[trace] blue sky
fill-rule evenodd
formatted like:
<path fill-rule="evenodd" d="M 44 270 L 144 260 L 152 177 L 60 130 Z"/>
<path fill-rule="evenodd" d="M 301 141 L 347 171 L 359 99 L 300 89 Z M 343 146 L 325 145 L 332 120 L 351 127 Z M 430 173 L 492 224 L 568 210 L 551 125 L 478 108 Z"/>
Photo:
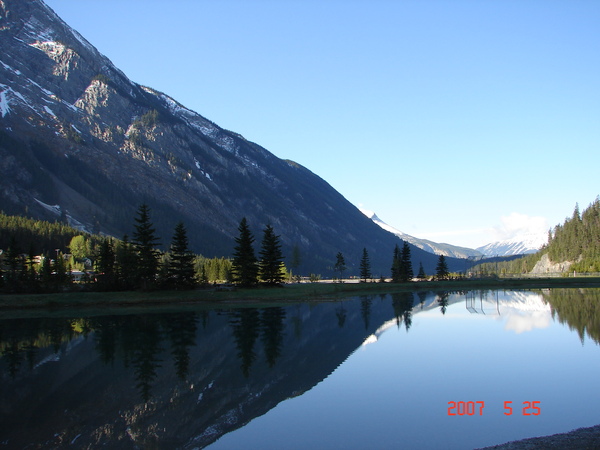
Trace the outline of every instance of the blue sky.
<path fill-rule="evenodd" d="M 353 204 L 376 212 L 386 223 L 415 236 L 474 248 L 532 227 L 546 229 L 564 221 L 578 202 L 582 210 L 600 194 L 600 1 L 590 0 L 508 0 L 498 1 L 454 0 L 400 1 L 384 0 L 172 0 L 46 0 L 47 4 L 136 82 L 158 89 L 225 128 L 239 133 L 282 158 L 297 161 L 327 181 Z"/>

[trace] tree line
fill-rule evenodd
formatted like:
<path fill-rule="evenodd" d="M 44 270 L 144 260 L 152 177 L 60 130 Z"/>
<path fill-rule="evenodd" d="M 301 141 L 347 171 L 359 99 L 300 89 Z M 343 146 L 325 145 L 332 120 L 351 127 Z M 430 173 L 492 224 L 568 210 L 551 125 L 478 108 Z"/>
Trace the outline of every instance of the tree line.
<path fill-rule="evenodd" d="M 61 223 L 53 223 L 0 214 L 0 244 L 6 249 L 0 256 L 0 291 L 14 293 L 57 292 L 72 289 L 76 273 L 77 288 L 102 291 L 172 289 L 188 289 L 217 282 L 235 283 L 243 287 L 251 287 L 260 284 L 275 286 L 292 277 L 285 267 L 280 238 L 269 223 L 265 226 L 258 255 L 255 250 L 255 239 L 245 217 L 240 221 L 232 258 L 206 258 L 191 251 L 186 227 L 182 221 L 176 225 L 167 251 L 160 251 L 161 241 L 152 222 L 148 205 L 142 203 L 136 212 L 131 239 L 127 234 L 121 240 L 107 236 L 87 234 Z M 391 281 L 397 283 L 408 282 L 414 278 L 409 244 L 403 241 L 401 249 L 397 244 L 392 254 Z M 368 253 L 364 247 L 360 264 L 360 279 L 365 282 L 372 278 Z M 436 278 L 447 278 L 448 271 L 444 256 L 440 256 L 436 270 Z M 343 254 L 338 252 L 334 269 L 342 277 L 347 268 Z M 300 260 L 299 249 L 293 248 L 292 262 Z M 421 264 L 416 278 L 425 279 L 426 275 Z M 23 245 L 28 246 L 28 253 L 23 253 Z"/>
<path fill-rule="evenodd" d="M 284 264 L 280 240 L 270 224 L 265 227 L 262 245 L 257 258 L 254 251 L 254 239 L 245 218 L 241 220 L 233 258 L 205 258 L 190 251 L 187 230 L 182 221 L 175 226 L 169 249 L 164 252 L 160 252 L 161 241 L 151 220 L 149 207 L 144 203 L 138 208 L 134 221 L 134 231 L 131 238 L 126 234 L 121 240 L 106 236 L 83 234 L 78 230 L 61 223 L 52 223 L 14 216 L 0 215 L 0 234 L 5 251 L 0 254 L 0 291 L 13 293 L 52 292 L 67 290 L 73 287 L 74 273 L 79 275 L 78 288 L 84 287 L 91 290 L 107 291 L 116 290 L 188 289 L 217 282 L 234 282 L 243 286 L 253 286 L 260 282 L 272 285 L 278 285 L 289 276 Z M 21 242 L 29 247 L 29 253 L 23 253 Z M 66 247 L 71 251 L 68 255 L 65 251 Z"/>
<path fill-rule="evenodd" d="M 405 241 L 401 240 L 402 244 L 402 250 L 397 243 L 393 252 L 391 271 L 391 283 L 405 283 L 411 281 L 415 278 L 412 263 L 410 245 Z M 362 255 L 359 267 L 361 282 L 368 282 L 372 277 L 370 264 L 370 260 L 367 249 L 363 248 Z M 446 279 L 450 276 L 446 259 L 444 255 L 439 255 L 436 270 L 435 279 Z M 338 252 L 336 256 L 336 262 L 333 268 L 335 272 L 339 272 L 339 279 L 342 280 L 344 272 L 347 268 L 343 253 Z M 419 264 L 419 270 L 416 277 L 419 280 L 423 280 L 428 279 L 421 262 Z M 381 282 L 385 281 L 385 277 L 380 278 Z"/>

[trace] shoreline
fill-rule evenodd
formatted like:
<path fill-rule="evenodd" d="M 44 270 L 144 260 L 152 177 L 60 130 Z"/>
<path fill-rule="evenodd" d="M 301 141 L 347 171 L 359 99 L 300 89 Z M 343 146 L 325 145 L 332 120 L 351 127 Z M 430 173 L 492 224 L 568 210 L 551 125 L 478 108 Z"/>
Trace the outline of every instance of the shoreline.
<path fill-rule="evenodd" d="M 545 436 L 529 438 L 497 445 L 475 449 L 478 450 L 526 450 L 549 449 L 576 450 L 591 450 L 600 448 L 600 425 L 595 426 L 580 428 L 568 432 Z"/>
<path fill-rule="evenodd" d="M 600 278 L 580 278 L 487 279 L 467 279 L 436 281 L 421 281 L 397 284 L 376 282 L 360 283 L 332 283 L 327 282 L 290 284 L 274 287 L 237 288 L 222 290 L 217 287 L 203 288 L 181 291 L 126 291 L 94 292 L 88 291 L 40 294 L 0 294 L 0 311 L 4 317 L 9 313 L 29 316 L 52 315 L 79 310 L 107 313 L 111 312 L 135 313 L 150 312 L 155 309 L 162 310 L 173 308 L 224 307 L 224 308 L 252 306 L 266 307 L 301 302 L 315 302 L 338 301 L 348 296 L 389 294 L 405 292 L 481 290 L 490 290 L 564 288 L 587 288 L 600 287 Z"/>

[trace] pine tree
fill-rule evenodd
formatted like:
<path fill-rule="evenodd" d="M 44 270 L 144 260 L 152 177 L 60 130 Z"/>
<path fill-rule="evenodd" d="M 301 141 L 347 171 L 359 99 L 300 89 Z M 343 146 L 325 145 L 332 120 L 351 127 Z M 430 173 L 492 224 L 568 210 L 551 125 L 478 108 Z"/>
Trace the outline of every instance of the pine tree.
<path fill-rule="evenodd" d="M 420 261 L 419 266 L 419 271 L 417 275 L 417 278 L 420 280 L 422 280 L 426 278 L 426 275 L 422 264 Z"/>
<path fill-rule="evenodd" d="M 275 234 L 271 225 L 267 225 L 263 231 L 264 234 L 260 253 L 259 272 L 260 278 L 265 282 L 269 284 L 279 284 L 283 282 L 285 276 L 282 270 L 283 262 L 283 258 L 281 248 L 280 237 Z"/>
<path fill-rule="evenodd" d="M 238 228 L 239 233 L 239 237 L 235 238 L 236 245 L 234 251 L 232 262 L 232 270 L 233 280 L 243 286 L 251 286 L 256 284 L 258 273 L 257 260 L 253 248 L 254 239 L 247 223 L 246 218 L 243 218 Z"/>
<path fill-rule="evenodd" d="M 401 261 L 401 256 L 399 247 L 396 243 L 393 254 L 393 258 L 391 270 L 391 281 L 394 283 L 400 283 Z"/>
<path fill-rule="evenodd" d="M 14 236 L 11 236 L 9 246 L 6 255 L 6 263 L 8 270 L 6 276 L 7 284 L 9 291 L 15 292 L 19 290 L 19 276 L 22 272 L 23 262 L 18 245 Z"/>
<path fill-rule="evenodd" d="M 300 267 L 302 260 L 301 254 L 298 245 L 294 245 L 293 249 L 292 250 L 292 256 L 291 261 L 289 265 L 290 269 L 291 272 L 294 272 Z M 299 280 L 300 277 L 297 274 L 296 276 Z"/>
<path fill-rule="evenodd" d="M 360 276 L 363 281 L 363 282 L 367 282 L 367 280 L 371 278 L 370 263 L 369 256 L 366 248 L 363 248 L 363 252 L 362 257 L 360 263 Z"/>
<path fill-rule="evenodd" d="M 148 289 L 155 283 L 156 275 L 158 271 L 159 261 L 159 251 L 155 249 L 159 245 L 159 240 L 156 236 L 156 231 L 150 220 L 149 208 L 146 204 L 142 204 L 139 208 L 135 220 L 135 229 L 132 242 L 137 254 L 137 282 L 142 289 Z"/>
<path fill-rule="evenodd" d="M 443 279 L 447 278 L 449 274 L 447 265 L 446 260 L 444 255 L 439 255 L 438 262 L 436 268 L 436 275 L 438 279 Z"/>
<path fill-rule="evenodd" d="M 65 262 L 64 254 L 58 250 L 53 269 L 54 271 L 54 279 L 58 290 L 68 285 L 73 281 L 69 273 L 69 270 Z"/>
<path fill-rule="evenodd" d="M 176 289 L 187 289 L 193 287 L 195 274 L 194 267 L 194 254 L 189 250 L 188 245 L 187 231 L 183 223 L 179 222 L 175 228 L 174 235 L 172 240 L 168 274 L 170 283 L 173 283 Z"/>
<path fill-rule="evenodd" d="M 109 238 L 102 241 L 96 262 L 96 267 L 98 274 L 98 281 L 102 289 L 113 289 L 116 287 L 117 279 L 115 256 L 115 250 L 111 239 Z"/>
<path fill-rule="evenodd" d="M 29 292 L 37 290 L 38 286 L 37 273 L 35 267 L 35 250 L 33 244 L 31 244 L 29 250 L 27 261 L 26 263 L 27 271 L 26 281 L 29 287 Z"/>
<path fill-rule="evenodd" d="M 412 268 L 410 247 L 408 243 L 404 240 L 403 247 L 401 253 L 400 274 L 400 278 L 401 282 L 406 282 L 410 281 L 414 277 L 414 273 Z"/>
<path fill-rule="evenodd" d="M 336 256 L 336 263 L 334 266 L 334 270 L 340 273 L 340 282 L 343 282 L 343 272 L 347 269 L 344 257 L 342 253 L 338 252 Z"/>
<path fill-rule="evenodd" d="M 115 250 L 116 262 L 116 272 L 118 283 L 122 289 L 131 289 L 135 286 L 135 282 L 137 271 L 137 258 L 133 246 L 129 241 L 129 237 L 125 234 L 122 241 L 118 242 Z"/>
<path fill-rule="evenodd" d="M 42 285 L 45 290 L 50 290 L 53 280 L 51 261 L 51 259 L 48 253 L 45 253 L 42 264 L 41 273 L 41 279 Z"/>

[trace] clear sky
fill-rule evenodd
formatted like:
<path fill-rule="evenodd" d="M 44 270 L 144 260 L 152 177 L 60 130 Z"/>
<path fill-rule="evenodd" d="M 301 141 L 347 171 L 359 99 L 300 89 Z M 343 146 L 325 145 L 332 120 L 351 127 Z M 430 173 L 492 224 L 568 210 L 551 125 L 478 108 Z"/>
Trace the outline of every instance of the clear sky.
<path fill-rule="evenodd" d="M 297 161 L 330 183 L 353 204 L 376 212 L 382 220 L 407 234 L 474 248 L 530 227 L 547 230 L 571 215 L 577 202 L 583 210 L 600 192 L 600 1 L 594 0 L 210 0 L 45 0 L 48 5 L 111 60 L 133 81 L 158 89 L 221 126 L 245 136 L 281 158 Z"/>

